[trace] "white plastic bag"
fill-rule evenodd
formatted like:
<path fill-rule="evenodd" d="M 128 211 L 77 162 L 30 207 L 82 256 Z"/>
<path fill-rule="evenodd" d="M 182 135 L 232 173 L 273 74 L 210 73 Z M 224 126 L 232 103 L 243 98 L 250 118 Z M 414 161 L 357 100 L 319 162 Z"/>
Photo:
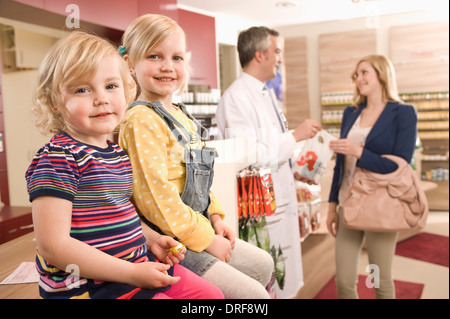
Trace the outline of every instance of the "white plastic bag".
<path fill-rule="evenodd" d="M 298 172 L 302 177 L 310 180 L 317 184 L 319 184 L 327 166 L 333 155 L 333 151 L 329 147 L 330 141 L 338 139 L 324 130 L 320 130 L 313 138 L 306 140 L 302 149 L 297 151 L 295 157 L 295 163 L 293 169 L 294 172 Z"/>

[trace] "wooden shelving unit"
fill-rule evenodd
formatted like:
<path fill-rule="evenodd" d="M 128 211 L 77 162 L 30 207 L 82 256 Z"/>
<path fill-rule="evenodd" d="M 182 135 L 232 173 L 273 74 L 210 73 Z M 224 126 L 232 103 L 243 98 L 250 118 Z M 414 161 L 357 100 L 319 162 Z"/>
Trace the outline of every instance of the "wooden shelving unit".
<path fill-rule="evenodd" d="M 421 157 L 421 178 L 425 181 L 431 181 L 438 186 L 431 190 L 426 192 L 429 204 L 431 210 L 449 210 L 449 205 L 448 201 L 449 195 L 449 91 L 439 91 L 437 92 L 421 92 L 401 94 L 401 98 L 407 103 L 413 104 L 418 111 L 418 133 L 423 149 Z"/>
<path fill-rule="evenodd" d="M 343 113 L 346 107 L 352 103 L 352 99 L 353 95 L 351 92 L 328 92 L 326 93 L 322 93 L 321 98 L 321 115 L 322 117 L 321 122 L 323 127 L 327 132 L 336 137 L 339 138 L 340 134 L 340 128 L 342 120 Z"/>

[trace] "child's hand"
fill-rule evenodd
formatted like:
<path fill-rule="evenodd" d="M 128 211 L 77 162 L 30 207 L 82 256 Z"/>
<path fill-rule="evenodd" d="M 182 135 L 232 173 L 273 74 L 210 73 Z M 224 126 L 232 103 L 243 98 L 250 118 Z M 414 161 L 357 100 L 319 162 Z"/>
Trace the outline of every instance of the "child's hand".
<path fill-rule="evenodd" d="M 165 287 L 177 283 L 180 279 L 180 277 L 173 277 L 167 274 L 167 270 L 171 267 L 169 265 L 161 263 L 149 262 L 144 262 L 142 263 L 136 263 L 132 265 L 135 267 L 133 274 L 134 281 L 132 284 L 138 287 L 148 289 L 153 289 Z"/>
<path fill-rule="evenodd" d="M 170 252 L 170 248 L 177 246 L 179 243 L 170 236 L 160 236 L 150 247 L 151 252 L 155 255 L 156 258 L 162 262 L 171 266 L 178 263 L 184 259 L 184 255 L 187 249 L 183 246 L 182 251 L 179 253 Z"/>
<path fill-rule="evenodd" d="M 229 262 L 231 258 L 232 252 L 232 248 L 229 240 L 224 237 L 220 235 L 215 235 L 213 240 L 212 242 L 205 250 L 209 253 L 216 257 L 220 260 L 224 262 Z"/>
<path fill-rule="evenodd" d="M 215 214 L 210 217 L 211 218 L 211 222 L 216 234 L 221 236 L 229 240 L 230 242 L 231 247 L 233 250 L 235 243 L 235 234 L 233 230 L 225 224 L 219 216 Z"/>

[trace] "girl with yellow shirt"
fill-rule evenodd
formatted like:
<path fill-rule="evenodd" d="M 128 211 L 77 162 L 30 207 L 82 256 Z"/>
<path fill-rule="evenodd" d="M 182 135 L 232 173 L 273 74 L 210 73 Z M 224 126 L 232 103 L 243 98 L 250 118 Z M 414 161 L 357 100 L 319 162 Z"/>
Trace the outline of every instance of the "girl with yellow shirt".
<path fill-rule="evenodd" d="M 273 269 L 273 260 L 268 253 L 235 237 L 234 232 L 222 222 L 225 212 L 210 189 L 213 180 L 214 150 L 205 147 L 198 130 L 202 128 L 195 119 L 187 113 L 183 105 L 172 104 L 172 95 L 176 92 L 182 92 L 187 85 L 189 53 L 186 52 L 185 34 L 176 22 L 165 16 L 148 14 L 134 20 L 123 35 L 123 43 L 119 50 L 127 62 L 139 88 L 136 101 L 129 106 L 119 134 L 119 143 L 128 152 L 133 168 L 133 200 L 142 217 L 150 224 L 156 225 L 159 231 L 175 238 L 188 248 L 185 258 L 181 264 L 219 287 L 227 298 L 269 298 L 265 288 L 271 277 Z"/>

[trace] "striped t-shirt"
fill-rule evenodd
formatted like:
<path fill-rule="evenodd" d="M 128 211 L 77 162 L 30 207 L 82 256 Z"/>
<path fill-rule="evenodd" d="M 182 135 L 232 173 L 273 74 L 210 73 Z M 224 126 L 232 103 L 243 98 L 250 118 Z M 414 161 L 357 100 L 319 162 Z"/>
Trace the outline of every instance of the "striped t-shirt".
<path fill-rule="evenodd" d="M 132 262 L 144 262 L 155 258 L 147 251 L 138 214 L 129 200 L 132 193 L 132 170 L 130 161 L 125 151 L 115 144 L 108 140 L 108 147 L 104 149 L 84 144 L 75 140 L 66 134 L 57 134 L 42 148 L 37 152 L 26 173 L 27 185 L 30 201 L 39 196 L 52 196 L 70 200 L 73 204 L 70 236 L 86 243 L 110 255 Z M 59 269 L 45 261 L 39 254 L 39 247 L 37 247 L 36 265 L 40 276 L 39 288 L 41 297 L 46 298 L 53 298 L 94 297 L 97 292 L 104 298 L 114 298 L 121 297 L 104 291 L 108 284 L 84 278 L 75 278 L 71 273 L 73 269 Z M 120 291 L 120 295 L 127 293 L 135 288 L 123 284 L 119 290 L 116 286 L 113 290 Z"/>

